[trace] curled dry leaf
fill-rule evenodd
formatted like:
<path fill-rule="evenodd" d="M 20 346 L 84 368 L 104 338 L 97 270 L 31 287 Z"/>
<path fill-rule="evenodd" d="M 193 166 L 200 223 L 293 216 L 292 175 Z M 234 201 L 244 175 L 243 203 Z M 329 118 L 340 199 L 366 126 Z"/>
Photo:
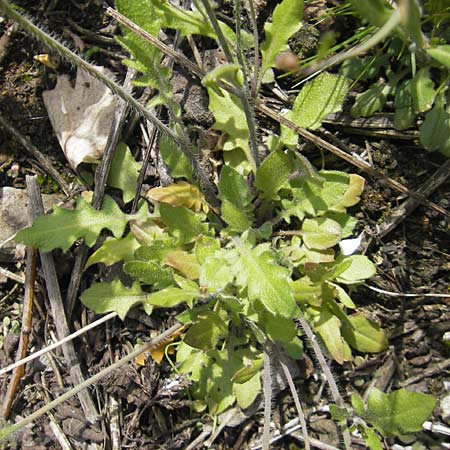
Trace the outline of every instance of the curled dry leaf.
<path fill-rule="evenodd" d="M 113 119 L 116 106 L 116 99 L 112 92 L 102 83 L 91 76 L 86 72 L 78 69 L 76 80 L 74 88 L 67 75 L 58 76 L 56 85 L 54 89 L 43 93 L 43 99 L 51 122 L 64 153 L 72 168 L 76 169 L 81 162 L 96 162 L 102 156 Z M 109 71 L 104 68 L 99 68 L 104 74 L 109 75 Z"/>

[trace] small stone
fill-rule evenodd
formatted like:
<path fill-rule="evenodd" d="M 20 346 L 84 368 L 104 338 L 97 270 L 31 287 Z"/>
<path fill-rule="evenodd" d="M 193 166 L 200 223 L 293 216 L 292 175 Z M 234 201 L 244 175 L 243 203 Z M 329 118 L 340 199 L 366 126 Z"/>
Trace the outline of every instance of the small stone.
<path fill-rule="evenodd" d="M 441 413 L 443 419 L 448 425 L 450 422 L 450 394 L 447 395 L 441 399 L 440 403 Z"/>
<path fill-rule="evenodd" d="M 10 238 L 23 228 L 28 226 L 27 200 L 27 191 L 23 189 L 18 189 L 10 187 L 4 187 L 0 189 L 0 243 L 2 243 Z M 17 261 L 24 257 L 23 245 L 12 240 L 4 244 L 0 249 L 0 261 Z M 43 194 L 44 211 L 48 211 L 58 202 L 65 198 L 63 194 Z"/>

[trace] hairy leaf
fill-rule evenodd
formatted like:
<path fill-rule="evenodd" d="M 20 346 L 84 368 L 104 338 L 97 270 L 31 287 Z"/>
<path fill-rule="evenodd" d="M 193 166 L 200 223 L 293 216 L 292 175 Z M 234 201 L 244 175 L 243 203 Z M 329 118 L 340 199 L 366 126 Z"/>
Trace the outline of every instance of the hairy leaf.
<path fill-rule="evenodd" d="M 141 260 L 148 261 L 153 261 L 162 262 L 165 256 L 169 253 L 177 248 L 171 240 L 156 240 L 146 245 L 141 247 L 136 250 L 135 254 L 136 258 Z"/>
<path fill-rule="evenodd" d="M 252 197 L 247 183 L 244 177 L 231 167 L 225 164 L 220 174 L 218 185 L 219 193 L 219 197 L 222 201 L 227 200 L 237 207 L 242 207 L 250 204 Z"/>
<path fill-rule="evenodd" d="M 124 272 L 144 284 L 150 285 L 154 285 L 156 289 L 160 289 L 166 287 L 174 281 L 173 273 L 170 269 L 161 267 L 161 265 L 154 261 L 137 261 L 135 260 L 126 262 L 123 267 Z"/>
<path fill-rule="evenodd" d="M 215 252 L 220 250 L 220 243 L 217 239 L 208 236 L 202 235 L 196 241 L 194 250 L 197 260 L 201 265 L 205 262 L 207 258 L 214 256 Z"/>
<path fill-rule="evenodd" d="M 350 83 L 348 79 L 342 76 L 326 73 L 322 73 L 313 80 L 306 83 L 295 100 L 292 110 L 286 117 L 300 127 L 312 129 L 316 129 L 320 126 L 322 121 L 328 114 L 342 110 L 342 105 L 349 88 Z"/>
<path fill-rule="evenodd" d="M 137 163 L 133 157 L 128 147 L 125 143 L 118 143 L 111 166 L 107 182 L 109 186 L 122 190 L 122 194 L 124 203 L 128 203 L 134 198 L 137 187 L 137 183 L 139 172 L 141 168 L 141 164 Z"/>
<path fill-rule="evenodd" d="M 188 303 L 192 308 L 192 301 L 200 296 L 200 291 L 192 289 L 190 290 L 186 289 L 182 289 L 175 287 L 168 287 L 166 288 L 151 294 L 148 294 L 146 298 L 144 304 L 144 308 L 146 305 L 162 307 L 166 308 L 175 306 L 183 302 Z"/>
<path fill-rule="evenodd" d="M 161 156 L 166 165 L 169 167 L 171 176 L 174 178 L 181 178 L 183 177 L 192 182 L 194 179 L 192 169 L 188 160 L 186 156 L 172 140 L 168 136 L 162 135 L 160 141 L 160 145 L 159 147 Z"/>
<path fill-rule="evenodd" d="M 397 87 L 395 95 L 395 104 L 394 127 L 398 130 L 404 130 L 409 128 L 413 126 L 415 122 L 415 113 L 413 103 L 413 97 L 411 92 L 412 80 L 407 80 L 400 83 Z"/>
<path fill-rule="evenodd" d="M 402 389 L 386 394 L 376 388 L 372 388 L 369 393 L 367 401 L 366 420 L 370 423 L 381 433 L 386 436 L 396 436 L 421 431 L 423 422 L 429 418 L 435 406 L 436 400 L 433 396 L 416 392 L 412 392 Z"/>
<path fill-rule="evenodd" d="M 362 428 L 361 432 L 364 439 L 370 450 L 383 450 L 383 447 L 380 436 L 378 435 L 374 429 L 367 427 L 360 427 Z"/>
<path fill-rule="evenodd" d="M 169 204 L 173 206 L 184 206 L 196 212 L 203 210 L 206 214 L 209 210 L 209 209 L 204 196 L 196 186 L 183 181 L 169 185 L 165 187 L 159 187 L 150 189 L 146 194 L 146 197 L 152 200 Z"/>
<path fill-rule="evenodd" d="M 169 237 L 165 233 L 163 229 L 152 218 L 148 218 L 145 220 L 131 219 L 129 223 L 131 232 L 136 238 L 141 245 L 149 245 L 155 240 L 160 239 L 164 237 Z"/>
<path fill-rule="evenodd" d="M 263 311 L 260 317 L 260 321 L 264 326 L 265 331 L 267 335 L 271 340 L 276 341 L 280 341 L 286 343 L 290 342 L 294 339 L 297 334 L 297 330 L 294 321 L 290 318 L 286 318 L 274 315 L 267 311 Z"/>
<path fill-rule="evenodd" d="M 212 84 L 205 84 L 209 97 L 209 110 L 214 114 L 215 122 L 212 129 L 220 130 L 227 134 L 227 139 L 223 146 L 223 151 L 230 151 L 239 148 L 245 153 L 247 159 L 253 171 L 257 170 L 250 151 L 249 142 L 249 133 L 246 118 L 241 101 L 238 97 L 219 87 L 216 83 Z"/>
<path fill-rule="evenodd" d="M 360 196 L 364 189 L 365 180 L 360 176 L 356 174 L 346 174 L 348 177 L 348 185 L 346 190 L 342 197 L 339 201 L 332 205 L 330 205 L 330 209 L 340 212 L 345 212 L 347 208 L 356 204 L 360 201 Z M 325 176 L 326 179 L 325 186 L 327 186 L 327 183 L 331 183 L 330 179 L 337 177 L 338 172 L 328 171 L 327 173 L 321 172 L 321 175 Z M 330 177 L 326 177 L 329 173 Z"/>
<path fill-rule="evenodd" d="M 162 56 L 160 51 L 135 33 L 123 26 L 123 36 L 117 37 L 118 42 L 130 53 L 133 58 L 125 60 L 124 63 L 142 73 L 141 84 L 164 89 L 160 82 L 162 79 L 158 71 L 163 69 L 160 64 Z M 162 26 L 156 14 L 156 10 L 151 0 L 135 0 L 131 1 L 125 0 L 116 0 L 116 7 L 120 13 L 124 15 L 150 34 L 157 37 Z M 165 86 L 168 82 L 163 82 Z"/>
<path fill-rule="evenodd" d="M 346 358 L 343 339 L 342 339 L 340 327 L 341 327 L 341 322 L 335 315 L 330 312 L 328 308 L 321 308 L 320 313 L 314 326 L 315 330 L 321 337 L 334 360 L 340 364 L 343 364 Z"/>
<path fill-rule="evenodd" d="M 384 0 L 351 0 L 351 4 L 353 8 L 357 11 L 359 15 L 370 23 L 378 27 L 383 26 L 389 19 L 392 10 Z"/>
<path fill-rule="evenodd" d="M 212 291 L 223 289 L 234 280 L 234 276 L 233 272 L 229 266 L 222 258 L 218 257 L 210 257 L 202 264 L 200 274 L 200 284 L 206 287 Z"/>
<path fill-rule="evenodd" d="M 99 249 L 94 252 L 89 258 L 86 263 L 85 268 L 86 269 L 90 266 L 97 263 L 102 263 L 108 266 L 120 261 L 125 261 L 133 259 L 134 251 L 142 245 L 139 242 L 131 232 L 125 238 L 111 238 L 106 240 Z"/>
<path fill-rule="evenodd" d="M 222 201 L 221 210 L 222 219 L 227 223 L 232 231 L 240 233 L 251 227 L 254 220 L 252 208 L 250 204 L 252 197 L 245 179 L 236 170 L 226 164 L 221 171 L 218 185 L 219 191 L 219 197 Z"/>
<path fill-rule="evenodd" d="M 411 85 L 411 92 L 415 111 L 418 113 L 424 112 L 428 110 L 432 107 L 436 94 L 436 92 L 434 89 L 434 84 L 430 77 L 429 68 L 421 68 L 415 75 L 412 80 Z"/>
<path fill-rule="evenodd" d="M 278 54 L 288 49 L 287 43 L 290 37 L 300 29 L 303 16 L 303 0 L 284 0 L 276 6 L 273 12 L 271 23 L 267 22 L 264 27 L 265 33 L 265 39 L 261 44 L 262 61 L 261 66 L 262 76 L 266 72 L 269 67 L 274 67 L 275 59 Z"/>
<path fill-rule="evenodd" d="M 252 405 L 255 400 L 261 391 L 261 380 L 260 373 L 257 373 L 251 378 L 243 384 L 235 383 L 233 385 L 233 391 L 236 397 L 237 404 L 243 409 L 247 408 Z"/>
<path fill-rule="evenodd" d="M 151 0 L 155 6 L 158 16 L 161 21 L 164 28 L 171 28 L 180 32 L 182 36 L 197 34 L 209 37 L 217 41 L 217 37 L 204 12 L 200 11 L 188 11 L 172 4 L 161 0 Z M 230 43 L 235 44 L 236 37 L 232 29 L 227 25 L 219 20 L 219 25 L 226 38 Z M 242 30 L 242 44 L 244 48 L 250 48 L 253 43 L 252 37 L 244 30 Z"/>
<path fill-rule="evenodd" d="M 197 236 L 206 232 L 207 226 L 201 222 L 201 219 L 199 215 L 194 213 L 185 207 L 174 207 L 164 203 L 160 203 L 160 210 L 161 218 L 167 226 L 171 234 L 177 238 L 180 244 L 186 244 L 194 241 Z"/>
<path fill-rule="evenodd" d="M 223 200 L 221 207 L 221 215 L 224 221 L 229 225 L 229 229 L 233 232 L 238 234 L 243 232 L 252 226 L 253 222 L 253 211 L 251 207 L 239 207 L 227 200 Z"/>
<path fill-rule="evenodd" d="M 324 250 L 334 246 L 342 239 L 342 229 L 338 222 L 335 221 L 326 217 L 319 217 L 321 218 L 305 219 L 302 226 L 302 237 L 307 247 L 311 249 Z"/>
<path fill-rule="evenodd" d="M 342 258 L 340 265 L 342 264 L 347 266 L 337 277 L 337 281 L 346 284 L 352 284 L 361 282 L 375 275 L 376 271 L 374 264 L 364 255 L 353 255 Z M 336 269 L 339 270 L 339 265 Z M 348 262 L 350 265 L 348 266 Z"/>
<path fill-rule="evenodd" d="M 111 197 L 105 196 L 102 210 L 96 210 L 80 196 L 77 199 L 76 210 L 70 210 L 63 208 L 55 207 L 54 213 L 37 218 L 32 226 L 21 231 L 16 235 L 16 240 L 30 246 L 38 248 L 44 252 L 48 252 L 56 248 L 60 248 L 64 251 L 68 250 L 77 239 L 84 238 L 87 245 L 92 247 L 103 228 L 108 228 L 116 237 L 120 237 L 123 233 L 129 217 L 123 213 Z"/>
<path fill-rule="evenodd" d="M 288 282 L 289 278 L 289 270 L 277 264 L 273 254 L 266 246 L 262 245 L 256 247 L 252 249 L 245 243 L 241 242 L 238 248 L 240 256 L 235 266 L 238 286 L 247 287 L 249 299 L 253 301 L 260 300 L 266 309 L 273 314 L 288 318 L 293 318 L 297 312 L 297 308 L 294 300 L 292 291 Z"/>
<path fill-rule="evenodd" d="M 232 378 L 232 382 L 239 384 L 244 384 L 257 374 L 261 369 L 263 365 L 263 358 L 258 358 L 253 360 L 252 360 L 244 367 L 235 372 Z"/>
<path fill-rule="evenodd" d="M 357 307 L 356 306 L 350 297 L 344 289 L 338 285 L 331 283 L 330 283 L 334 288 L 336 291 L 336 296 L 342 304 L 346 307 L 350 309 L 354 309 Z"/>
<path fill-rule="evenodd" d="M 349 317 L 350 323 L 343 322 L 342 333 L 346 341 L 354 348 L 359 351 L 367 353 L 377 353 L 385 350 L 388 346 L 388 340 L 386 334 L 374 323 L 368 320 L 363 316 L 359 314 L 356 314 Z"/>
<path fill-rule="evenodd" d="M 426 114 L 425 119 L 419 130 L 420 132 L 420 141 L 427 151 L 432 151 L 438 150 L 446 156 L 450 157 L 450 113 L 443 108 L 442 101 L 438 100 L 431 111 Z"/>
<path fill-rule="evenodd" d="M 351 115 L 354 117 L 368 117 L 372 115 L 376 112 L 382 109 L 386 101 L 387 96 L 390 91 L 390 85 L 385 85 L 373 84 L 369 89 L 362 93 L 357 95 L 355 102 L 351 109 Z"/>
<path fill-rule="evenodd" d="M 130 289 L 124 286 L 120 280 L 116 279 L 110 283 L 106 282 L 95 284 L 83 292 L 80 298 L 84 305 L 99 314 L 111 312 L 116 312 L 123 321 L 128 312 L 131 308 L 146 301 L 147 294 L 143 293 L 138 283 L 134 283 Z"/>
<path fill-rule="evenodd" d="M 167 254 L 164 259 L 164 263 L 169 266 L 179 271 L 185 277 L 190 280 L 194 280 L 199 278 L 200 274 L 200 266 L 198 263 L 196 256 L 185 251 L 180 250 L 176 250 Z"/>
<path fill-rule="evenodd" d="M 214 348 L 220 339 L 226 337 L 228 329 L 227 325 L 219 315 L 212 311 L 206 311 L 201 315 L 199 315 L 196 323 L 190 327 L 183 341 L 192 347 L 207 350 Z"/>
<path fill-rule="evenodd" d="M 292 171 L 292 164 L 290 159 L 287 154 L 282 151 L 273 151 L 262 163 L 256 173 L 254 185 L 260 190 L 266 199 L 272 199 L 288 180 L 289 177 Z"/>
<path fill-rule="evenodd" d="M 435 60 L 448 68 L 450 68 L 450 45 L 438 45 L 436 46 L 431 48 L 427 48 L 426 50 L 429 55 Z"/>

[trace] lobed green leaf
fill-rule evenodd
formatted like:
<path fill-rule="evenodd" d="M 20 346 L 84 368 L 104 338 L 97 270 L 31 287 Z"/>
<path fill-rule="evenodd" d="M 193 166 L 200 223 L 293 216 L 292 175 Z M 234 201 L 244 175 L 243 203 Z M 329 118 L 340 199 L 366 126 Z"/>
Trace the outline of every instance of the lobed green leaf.
<path fill-rule="evenodd" d="M 91 247 L 95 243 L 97 238 L 101 231 L 105 228 L 109 229 L 116 237 L 120 237 L 123 233 L 130 217 L 123 213 L 111 197 L 105 196 L 102 209 L 97 211 L 79 195 L 76 202 L 76 209 L 72 210 L 56 207 L 52 214 L 41 216 L 36 219 L 32 226 L 20 231 L 16 236 L 16 240 L 25 244 L 39 249 L 45 252 L 48 252 L 56 248 L 60 248 L 64 251 L 68 250 L 73 243 L 80 238 L 84 238 L 87 245 Z"/>
<path fill-rule="evenodd" d="M 140 287 L 139 283 L 134 283 L 130 289 L 124 286 L 120 280 L 116 279 L 109 283 L 105 282 L 95 284 L 83 292 L 80 298 L 84 305 L 99 314 L 111 312 L 116 312 L 121 319 L 123 320 L 130 309 L 135 306 L 144 303 L 148 295 L 143 293 Z"/>

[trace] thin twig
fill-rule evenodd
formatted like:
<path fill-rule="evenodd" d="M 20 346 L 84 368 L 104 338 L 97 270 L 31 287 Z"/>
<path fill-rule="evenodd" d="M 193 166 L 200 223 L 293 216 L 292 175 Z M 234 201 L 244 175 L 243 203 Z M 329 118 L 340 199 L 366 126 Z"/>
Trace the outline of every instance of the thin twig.
<path fill-rule="evenodd" d="M 27 252 L 24 299 L 23 304 L 22 322 L 20 338 L 17 352 L 16 361 L 23 359 L 26 355 L 30 338 L 32 327 L 32 313 L 35 293 L 34 288 L 36 277 L 36 269 L 37 251 L 29 246 Z M 20 366 L 15 369 L 10 380 L 0 413 L 5 420 L 9 417 L 12 405 L 19 383 L 25 372 L 25 366 Z"/>
<path fill-rule="evenodd" d="M 251 84 L 251 95 L 254 100 L 256 99 L 258 92 L 257 93 L 258 85 L 258 76 L 260 66 L 259 45 L 259 39 L 258 30 L 255 11 L 253 0 L 247 0 L 247 4 L 249 5 L 250 15 L 250 19 L 252 28 L 254 45 L 254 66 Z"/>
<path fill-rule="evenodd" d="M 272 397 L 272 379 L 271 366 L 270 355 L 265 347 L 263 354 L 263 386 L 264 408 L 263 429 L 262 440 L 262 450 L 269 450 L 270 440 L 271 407 Z"/>
<path fill-rule="evenodd" d="M 41 251 L 40 256 L 42 266 L 54 322 L 59 340 L 70 334 L 62 299 L 58 283 L 54 261 L 52 255 Z M 72 382 L 75 385 L 84 382 L 84 378 L 81 369 L 77 354 L 72 342 L 68 342 L 63 345 L 62 349 Z M 31 208 L 31 216 L 35 219 L 44 213 L 42 202 L 36 177 L 27 176 L 26 180 L 29 198 L 29 204 Z M 88 421 L 95 424 L 99 416 L 89 391 L 80 392 L 79 398 L 84 412 Z"/>
<path fill-rule="evenodd" d="M 392 231 L 410 215 L 420 204 L 420 202 L 413 198 L 409 198 L 400 206 L 391 211 L 391 213 L 385 218 L 383 222 L 376 227 L 376 235 L 364 237 L 361 246 L 363 247 L 367 247 L 371 244 L 369 240 L 374 238 L 381 239 Z M 425 197 L 429 196 L 440 186 L 447 180 L 450 175 L 450 159 L 447 159 L 438 169 L 438 170 L 429 177 L 426 182 L 415 191 Z"/>
<path fill-rule="evenodd" d="M 0 376 L 5 374 L 16 368 L 21 366 L 63 345 L 79 336 L 117 316 L 117 313 L 112 312 L 74 332 L 52 344 L 47 346 L 20 360 L 0 370 Z"/>
<path fill-rule="evenodd" d="M 14 273 L 2 267 L 0 267 L 0 274 L 17 282 L 21 284 L 24 284 L 25 282 L 25 278 Z"/>
<path fill-rule="evenodd" d="M 416 375 L 409 378 L 399 383 L 401 387 L 404 387 L 416 383 L 421 380 L 425 378 L 429 378 L 433 375 L 437 373 L 442 372 L 447 369 L 450 365 L 450 358 L 440 362 L 434 363 L 432 367 L 422 371 Z"/>
<path fill-rule="evenodd" d="M 301 428 L 298 418 L 295 418 L 282 427 L 281 432 L 277 430 L 274 437 L 270 440 L 270 444 L 273 444 L 285 437 L 291 435 Z M 337 448 L 313 438 L 310 438 L 310 442 L 313 447 L 323 450 L 340 450 Z M 262 447 L 262 445 L 252 446 L 250 450 L 260 450 Z M 297 439 L 302 440 L 304 439 L 301 435 L 296 437 Z"/>
<path fill-rule="evenodd" d="M 23 135 L 0 113 L 0 126 L 17 140 L 24 148 L 37 162 L 40 167 L 53 179 L 57 182 L 63 192 L 68 196 L 70 195 L 70 190 L 69 186 L 59 173 L 47 159 L 38 149 L 37 147 L 33 145 L 29 138 Z"/>
<path fill-rule="evenodd" d="M 413 298 L 422 297 L 431 297 L 446 298 L 450 298 L 450 294 L 436 293 L 406 293 L 394 292 L 385 290 L 369 285 L 366 283 L 362 284 L 369 289 L 374 291 L 388 296 L 399 297 L 409 297 Z"/>
<path fill-rule="evenodd" d="M 205 9 L 206 13 L 211 24 L 218 39 L 220 45 L 226 58 L 228 63 L 233 63 L 235 60 L 227 41 L 220 27 L 217 19 L 212 8 L 209 0 L 200 0 L 202 4 Z"/>
<path fill-rule="evenodd" d="M 155 338 L 141 346 L 116 362 L 102 370 L 90 378 L 81 383 L 43 407 L 16 423 L 6 427 L 0 430 L 0 441 L 8 437 L 8 436 L 32 422 L 72 397 L 78 394 L 107 376 L 108 375 L 133 360 L 142 353 L 151 350 L 156 347 L 161 343 L 164 342 L 185 325 L 180 324 L 176 324 Z"/>
<path fill-rule="evenodd" d="M 61 427 L 57 422 L 54 416 L 51 412 L 48 412 L 47 415 L 50 421 L 49 425 L 62 449 L 63 450 L 73 450 L 73 448 L 70 443 L 70 442 Z M 49 394 L 50 390 L 47 384 L 45 375 L 42 372 L 41 374 L 42 392 L 46 402 L 47 403 L 51 402 L 51 398 Z"/>

